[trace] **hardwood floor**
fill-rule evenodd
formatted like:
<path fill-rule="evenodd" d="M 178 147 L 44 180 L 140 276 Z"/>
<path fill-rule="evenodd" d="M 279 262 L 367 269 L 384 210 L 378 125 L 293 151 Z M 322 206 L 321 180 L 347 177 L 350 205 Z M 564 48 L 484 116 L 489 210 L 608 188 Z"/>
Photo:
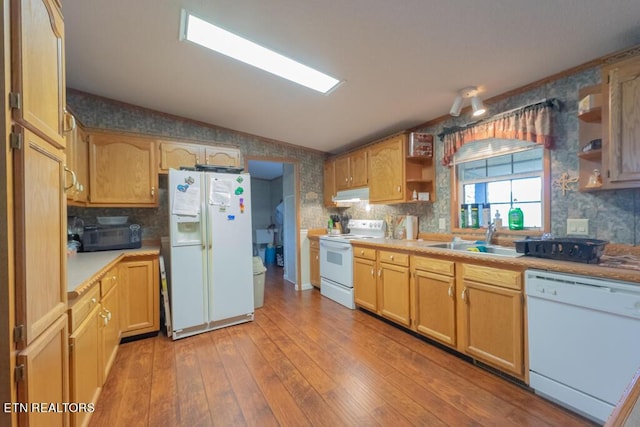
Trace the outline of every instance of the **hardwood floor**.
<path fill-rule="evenodd" d="M 592 423 L 537 396 L 525 389 L 471 364 L 363 312 L 349 310 L 321 296 L 319 290 L 296 292 L 292 285 L 282 280 L 282 270 L 276 267 L 267 271 L 264 306 L 256 310 L 255 321 L 175 341 L 162 335 L 121 345 L 114 365 L 93 413 L 90 426 L 331 426 L 406 425 L 429 426 L 586 426 Z"/>

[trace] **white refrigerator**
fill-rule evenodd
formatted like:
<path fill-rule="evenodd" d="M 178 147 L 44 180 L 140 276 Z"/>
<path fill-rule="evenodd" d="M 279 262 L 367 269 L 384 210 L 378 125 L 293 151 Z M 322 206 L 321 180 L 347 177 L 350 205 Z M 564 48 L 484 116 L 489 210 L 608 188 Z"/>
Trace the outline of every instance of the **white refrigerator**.
<path fill-rule="evenodd" d="M 169 175 L 170 245 L 170 303 L 172 338 L 177 339 L 220 328 L 254 320 L 252 240 L 250 175 L 246 173 L 218 173 L 170 169 Z"/>

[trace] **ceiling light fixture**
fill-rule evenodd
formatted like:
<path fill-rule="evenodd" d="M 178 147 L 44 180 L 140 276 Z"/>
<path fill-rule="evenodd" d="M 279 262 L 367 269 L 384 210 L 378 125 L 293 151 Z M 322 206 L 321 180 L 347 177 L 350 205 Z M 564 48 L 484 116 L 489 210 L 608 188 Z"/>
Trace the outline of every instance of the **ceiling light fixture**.
<path fill-rule="evenodd" d="M 462 108 L 463 103 L 465 98 L 471 98 L 471 105 L 473 112 L 473 116 L 477 117 L 485 113 L 486 109 L 482 101 L 478 95 L 478 91 L 477 87 L 473 86 L 469 86 L 464 88 L 460 90 L 453 103 L 449 113 L 450 115 L 455 117 L 459 116 Z"/>
<path fill-rule="evenodd" d="M 180 40 L 185 39 L 245 63 L 320 92 L 326 94 L 336 87 L 341 82 L 332 77 L 234 34 L 197 17 L 183 9 L 181 15 Z"/>

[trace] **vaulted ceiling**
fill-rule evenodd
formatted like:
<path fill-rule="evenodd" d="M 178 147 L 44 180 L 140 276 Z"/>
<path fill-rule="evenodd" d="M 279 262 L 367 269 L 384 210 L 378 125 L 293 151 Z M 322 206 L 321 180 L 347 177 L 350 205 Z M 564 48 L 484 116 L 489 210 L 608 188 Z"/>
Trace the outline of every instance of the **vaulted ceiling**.
<path fill-rule="evenodd" d="M 333 0 L 311 1 L 288 0 L 62 0 L 65 23 L 67 85 L 72 88 L 159 111 L 318 150 L 336 153 L 350 145 L 368 142 L 446 114 L 458 90 L 471 84 L 479 87 L 481 98 L 489 98 L 621 49 L 640 43 L 640 1 L 634 0 L 454 0 Z M 184 8 L 213 23 L 345 81 L 329 95 L 323 95 L 179 39 L 180 11 Z"/>

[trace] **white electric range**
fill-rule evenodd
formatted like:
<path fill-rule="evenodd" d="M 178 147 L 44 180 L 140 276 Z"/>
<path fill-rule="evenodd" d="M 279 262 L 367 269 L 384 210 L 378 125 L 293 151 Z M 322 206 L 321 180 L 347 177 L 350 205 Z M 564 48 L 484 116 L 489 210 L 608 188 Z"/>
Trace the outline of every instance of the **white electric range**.
<path fill-rule="evenodd" d="M 319 237 L 320 245 L 320 260 L 321 294 L 351 309 L 355 309 L 353 285 L 353 250 L 351 244 L 352 240 L 375 238 L 385 238 L 386 226 L 384 220 L 362 220 L 350 219 L 348 225 L 350 234 L 328 235 Z"/>

